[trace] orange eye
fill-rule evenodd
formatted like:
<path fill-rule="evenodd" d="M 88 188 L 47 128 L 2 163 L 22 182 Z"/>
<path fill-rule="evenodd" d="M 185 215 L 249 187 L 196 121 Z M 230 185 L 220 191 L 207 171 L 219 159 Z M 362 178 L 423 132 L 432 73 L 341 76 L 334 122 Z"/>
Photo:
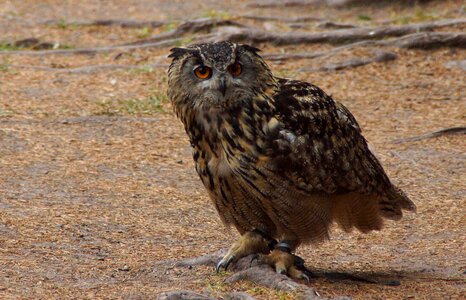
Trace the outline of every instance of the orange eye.
<path fill-rule="evenodd" d="M 237 63 L 231 64 L 228 68 L 229 73 L 234 77 L 235 77 L 239 76 L 242 72 L 242 68 L 241 64 Z"/>
<path fill-rule="evenodd" d="M 194 74 L 199 78 L 202 79 L 206 79 L 210 78 L 212 73 L 212 69 L 208 67 L 204 66 L 199 66 L 194 70 Z"/>

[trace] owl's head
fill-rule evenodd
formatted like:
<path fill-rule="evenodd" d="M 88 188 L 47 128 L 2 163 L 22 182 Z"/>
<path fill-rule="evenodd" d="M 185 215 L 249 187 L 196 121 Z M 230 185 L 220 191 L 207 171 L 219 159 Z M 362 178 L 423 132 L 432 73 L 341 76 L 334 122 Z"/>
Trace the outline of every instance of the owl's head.
<path fill-rule="evenodd" d="M 192 108 L 200 108 L 204 109 L 213 108 L 221 109 L 239 105 L 244 101 L 252 99 L 254 95 L 272 93 L 277 87 L 276 81 L 266 63 L 258 54 L 259 49 L 246 45 L 241 45 L 226 41 L 221 42 L 200 44 L 179 48 L 173 48 L 169 57 L 173 58 L 168 74 L 169 80 L 168 94 L 177 111 L 177 106 L 186 106 Z"/>

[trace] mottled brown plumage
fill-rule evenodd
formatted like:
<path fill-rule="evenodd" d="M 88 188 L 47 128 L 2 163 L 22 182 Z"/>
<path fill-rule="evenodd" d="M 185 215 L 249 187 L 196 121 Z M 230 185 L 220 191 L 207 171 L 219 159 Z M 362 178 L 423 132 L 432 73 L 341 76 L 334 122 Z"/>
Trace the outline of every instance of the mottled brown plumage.
<path fill-rule="evenodd" d="M 402 215 L 402 209 L 415 210 L 415 206 L 403 192 L 391 183 L 379 162 L 370 150 L 355 119 L 346 107 L 335 101 L 319 88 L 309 83 L 275 77 L 258 53 L 258 48 L 226 42 L 221 42 L 172 49 L 173 61 L 169 69 L 169 95 L 177 115 L 183 123 L 193 148 L 193 155 L 197 171 L 223 221 L 236 227 L 243 237 L 231 249 L 219 266 L 227 267 L 231 261 L 252 253 L 273 251 L 270 257 L 283 257 L 276 255 L 272 241 L 279 241 L 278 250 L 294 250 L 300 243 L 324 241 L 329 235 L 329 227 L 334 221 L 347 231 L 354 227 L 363 232 L 382 229 L 383 218 L 398 220 Z M 275 265 L 278 271 L 299 274 L 284 258 L 263 260 Z"/>

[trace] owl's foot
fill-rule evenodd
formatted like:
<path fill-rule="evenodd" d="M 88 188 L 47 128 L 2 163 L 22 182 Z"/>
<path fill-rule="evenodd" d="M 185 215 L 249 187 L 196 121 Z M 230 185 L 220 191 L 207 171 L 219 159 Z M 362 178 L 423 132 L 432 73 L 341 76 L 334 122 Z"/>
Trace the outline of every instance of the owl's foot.
<path fill-rule="evenodd" d="M 256 257 L 259 261 L 267 264 L 275 268 L 276 272 L 280 274 L 285 274 L 294 279 L 301 280 L 305 280 L 309 285 L 310 281 L 309 276 L 313 275 L 304 265 L 304 260 L 300 257 L 291 253 L 289 246 L 285 243 L 280 243 L 276 245 L 274 250 L 272 250 L 270 254 L 266 255 L 260 255 Z"/>
<path fill-rule="evenodd" d="M 257 253 L 265 254 L 269 253 L 276 243 L 276 241 L 272 239 L 265 236 L 264 234 L 257 230 L 249 232 L 242 235 L 240 239 L 233 244 L 227 253 L 216 266 L 217 274 L 223 267 L 226 271 L 230 264 L 235 262 L 241 258 L 247 256 L 251 254 L 259 254 Z"/>

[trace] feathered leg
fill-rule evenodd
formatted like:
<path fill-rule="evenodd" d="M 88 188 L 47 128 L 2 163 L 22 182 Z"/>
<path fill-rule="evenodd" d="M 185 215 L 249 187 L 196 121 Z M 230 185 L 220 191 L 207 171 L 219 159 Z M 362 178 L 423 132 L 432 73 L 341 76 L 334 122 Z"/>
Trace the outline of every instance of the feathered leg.
<path fill-rule="evenodd" d="M 277 242 L 273 239 L 268 237 L 264 234 L 257 230 L 247 232 L 241 236 L 241 238 L 233 244 L 227 253 L 217 265 L 216 267 L 216 271 L 219 272 L 221 268 L 227 269 L 230 264 L 237 261 L 241 258 L 247 256 L 251 254 L 266 254 L 270 252 L 270 251 Z"/>

